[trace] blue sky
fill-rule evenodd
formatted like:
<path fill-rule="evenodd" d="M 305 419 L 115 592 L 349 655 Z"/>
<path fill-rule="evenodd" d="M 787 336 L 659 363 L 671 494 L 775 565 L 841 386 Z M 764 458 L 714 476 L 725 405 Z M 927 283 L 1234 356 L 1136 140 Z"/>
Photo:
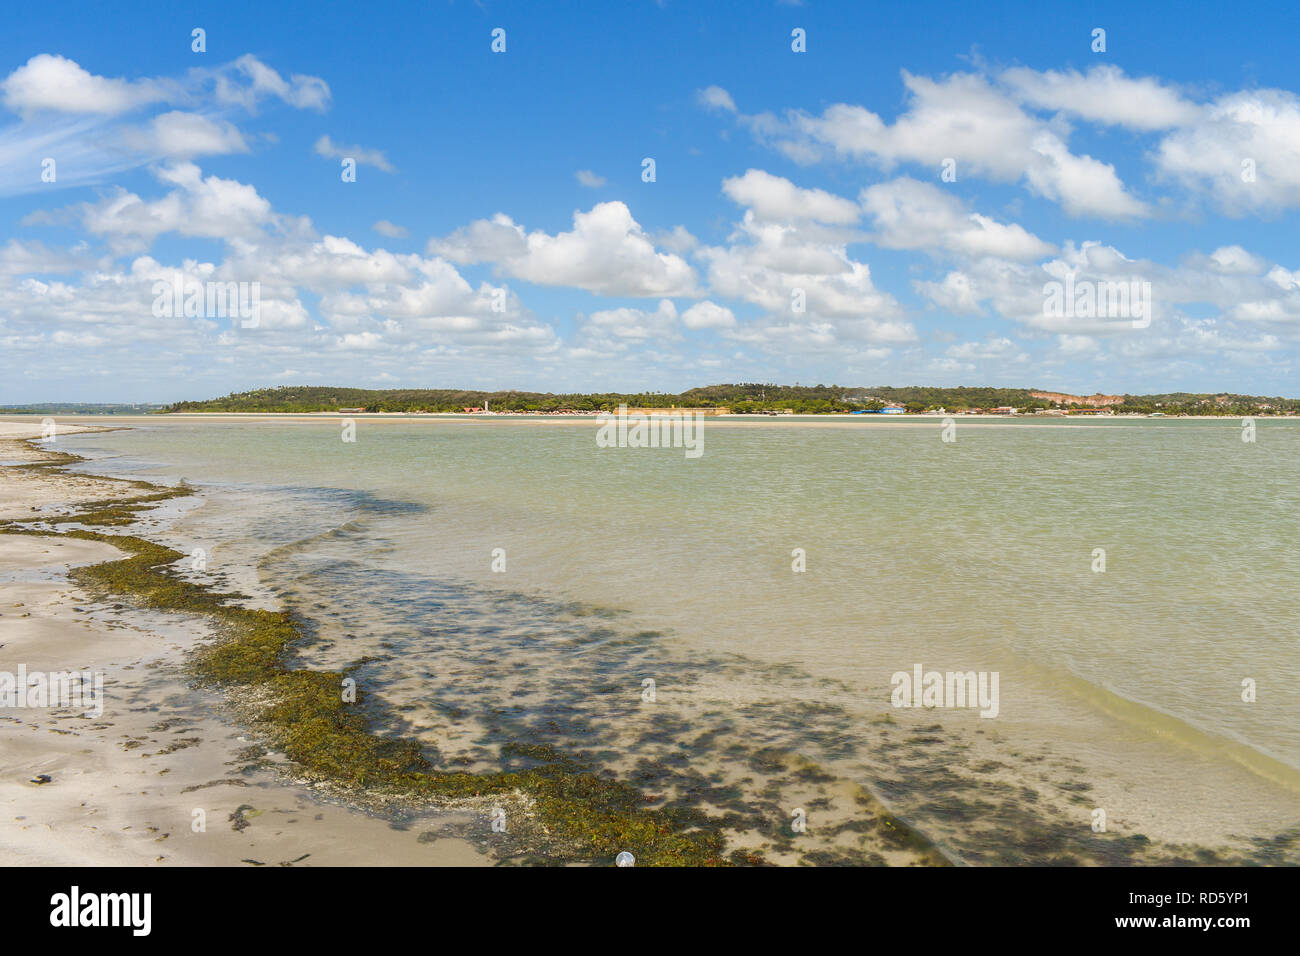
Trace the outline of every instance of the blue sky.
<path fill-rule="evenodd" d="M 1300 319 L 1300 259 L 1295 240 L 1300 194 L 1300 77 L 1293 50 L 1300 15 L 1273 5 L 1074 4 L 1046 13 L 1035 4 L 664 3 L 436 3 L 263 5 L 45 5 L 7 25 L 0 47 L 0 401 L 171 401 L 272 384 L 668 391 L 721 381 L 1024 385 L 1071 391 L 1236 391 L 1289 395 Z M 222 314 L 157 314 L 157 289 L 179 274 L 182 283 L 258 283 L 257 327 Z M 1045 287 L 1070 275 L 1072 288 L 1150 288 L 1150 312 L 1051 312 Z M 205 29 L 206 52 L 191 50 L 193 28 Z M 491 51 L 493 29 L 505 29 L 505 53 Z M 355 182 L 340 177 L 347 158 L 358 162 Z M 806 51 L 791 50 L 794 29 L 806 32 Z M 655 181 L 643 181 L 643 159 L 655 160 Z"/>

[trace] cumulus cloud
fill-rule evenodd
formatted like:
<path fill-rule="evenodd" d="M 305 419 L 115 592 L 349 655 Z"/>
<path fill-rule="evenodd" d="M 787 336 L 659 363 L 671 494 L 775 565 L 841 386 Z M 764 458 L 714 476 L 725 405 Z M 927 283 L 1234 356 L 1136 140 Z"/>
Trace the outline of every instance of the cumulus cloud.
<path fill-rule="evenodd" d="M 83 250 L 54 249 L 38 241 L 22 241 L 12 238 L 0 248 L 0 274 L 8 276 L 71 273 L 94 268 L 94 259 Z"/>
<path fill-rule="evenodd" d="M 79 207 L 82 224 L 90 233 L 109 238 L 114 248 L 121 251 L 146 249 L 157 236 L 171 232 L 186 236 L 226 239 L 256 236 L 272 218 L 271 206 L 252 186 L 214 176 L 203 177 L 199 167 L 192 163 L 180 163 L 157 170 L 158 179 L 177 188 L 157 200 L 144 200 L 139 195 L 120 189 L 97 203 L 87 203 Z"/>
<path fill-rule="evenodd" d="M 1156 356 L 1162 351 L 1188 355 L 1187 348 L 1207 354 L 1216 343 L 1245 353 L 1284 336 L 1300 341 L 1300 276 L 1279 265 L 1267 266 L 1265 259 L 1240 247 L 1222 247 L 1209 254 L 1192 254 L 1173 267 L 1126 256 L 1118 249 L 1097 241 L 1066 242 L 1056 256 L 1036 264 L 989 257 L 970 262 L 935 281 L 917 281 L 914 288 L 935 306 L 959 315 L 990 311 L 1031 331 L 1069 337 L 1070 350 L 1080 353 L 1082 337 L 1106 336 L 1117 342 L 1141 339 L 1145 345 L 1126 345 L 1132 355 Z M 1151 297 L 1150 323 L 1133 324 L 1137 315 L 1076 314 L 1045 308 L 1049 288 L 1063 289 L 1068 280 L 1076 290 L 1091 286 L 1094 290 L 1148 283 Z M 1190 308 L 1214 310 L 1211 319 L 1189 315 Z"/>
<path fill-rule="evenodd" d="M 680 224 L 671 229 L 656 232 L 650 237 L 657 247 L 682 255 L 687 254 L 699 246 L 699 240 L 692 233 Z"/>
<path fill-rule="evenodd" d="M 137 255 L 122 266 L 110 255 L 94 259 L 81 250 L 58 251 L 36 243 L 9 242 L 0 251 L 0 331 L 11 360 L 37 370 L 55 360 L 62 376 L 75 368 L 82 377 L 94 377 L 106 369 L 129 368 L 157 383 L 189 375 L 197 363 L 219 389 L 224 368 L 261 369 L 268 378 L 287 368 L 347 372 L 359 352 L 366 352 L 369 381 L 474 357 L 478 368 L 503 368 L 513 362 L 555 353 L 561 345 L 553 326 L 535 319 L 510 288 L 469 281 L 444 259 L 371 250 L 344 236 L 316 235 L 307 220 L 278 214 L 249 185 L 202 174 L 194 164 L 183 163 L 158 170 L 159 180 L 172 191 L 147 199 L 122 191 L 100 202 L 73 209 L 93 234 L 140 244 L 165 232 L 219 239 L 225 256 L 212 260 Z M 187 282 L 257 282 L 260 288 L 260 323 L 255 329 L 242 328 L 234 316 L 155 314 L 158 284 L 169 288 L 178 276 Z"/>
<path fill-rule="evenodd" d="M 861 210 L 856 203 L 819 189 L 802 188 L 785 179 L 757 169 L 751 169 L 741 176 L 723 180 L 723 192 L 739 205 L 750 207 L 758 219 L 781 222 L 809 221 L 833 224 L 852 224 L 861 216 Z"/>
<path fill-rule="evenodd" d="M 125 141 L 143 152 L 171 159 L 191 159 L 199 156 L 249 152 L 249 148 L 239 130 L 229 122 L 194 113 L 171 111 L 152 118 L 146 130 L 142 132 L 131 130 L 124 133 Z"/>
<path fill-rule="evenodd" d="M 1123 220 L 1151 216 L 1157 205 L 1134 196 L 1111 163 L 1071 148 L 1072 120 L 1160 137 L 1142 157 L 1153 165 L 1153 182 L 1181 187 L 1184 195 L 1162 199 L 1191 205 L 1203 198 L 1229 216 L 1268 214 L 1300 206 L 1300 97 L 1285 89 L 1242 90 L 1201 102 L 1179 87 L 1155 77 L 1133 77 L 1107 63 L 1087 70 L 1040 71 L 1024 67 L 954 74 L 938 78 L 902 73 L 907 105 L 891 122 L 862 105 L 836 103 L 816 114 L 796 109 L 747 115 L 728 109 L 758 139 L 803 166 L 829 160 L 870 164 L 888 172 L 904 162 L 937 171 L 951 161 L 960 179 L 977 177 L 1003 183 L 1021 183 L 1030 193 L 1056 203 L 1071 216 Z M 697 98 L 706 106 L 722 106 L 721 91 L 708 96 L 702 90 Z"/>
<path fill-rule="evenodd" d="M 662 299 L 654 311 L 627 307 L 595 312 L 579 320 L 579 333 L 577 338 L 584 348 L 594 351 L 618 351 L 651 341 L 664 342 L 680 337 L 677 309 L 669 299 Z"/>
<path fill-rule="evenodd" d="M 975 314 L 981 311 L 980 302 L 975 293 L 970 275 L 959 271 L 948 272 L 940 281 L 915 280 L 914 285 L 918 292 L 940 309 L 959 315 Z"/>
<path fill-rule="evenodd" d="M 946 351 L 947 356 L 959 361 L 976 362 L 988 360 L 1015 361 L 1025 361 L 1029 356 L 1012 340 L 1004 336 L 981 341 L 964 342 L 949 347 Z"/>
<path fill-rule="evenodd" d="M 754 304 L 764 311 L 764 316 L 725 330 L 728 337 L 772 351 L 828 351 L 838 339 L 842 348 L 868 347 L 912 341 L 916 333 L 903 317 L 901 306 L 892 296 L 874 287 L 869 266 L 848 256 L 844 232 L 814 221 L 813 216 L 848 222 L 862 213 L 853 203 L 816 190 L 804 190 L 780 178 L 763 173 L 736 178 L 724 191 L 736 201 L 759 205 L 764 214 L 747 207 L 725 245 L 699 247 L 694 254 L 706 264 L 710 294 Z"/>
<path fill-rule="evenodd" d="M 27 114 L 44 111 L 117 115 L 151 103 L 176 100 L 181 94 L 179 86 L 169 81 L 154 79 L 127 80 L 123 78 L 108 78 L 92 74 L 73 61 L 59 55 L 38 54 L 9 75 L 0 85 L 6 107 L 14 112 Z"/>
<path fill-rule="evenodd" d="M 1106 125 L 1119 125 L 1141 130 L 1158 130 L 1191 124 L 1199 118 L 1202 108 L 1184 97 L 1180 92 L 1152 77 L 1130 78 L 1118 66 L 1099 65 L 1084 73 L 1076 71 L 1038 71 L 1027 68 L 1015 68 L 1004 71 L 999 78 L 1023 101 L 1038 108 L 1060 111 Z"/>
<path fill-rule="evenodd" d="M 267 97 L 275 97 L 295 108 L 325 110 L 332 99 L 328 86 L 322 78 L 295 73 L 287 81 L 275 70 L 249 53 L 219 67 L 193 69 L 182 79 L 144 78 L 132 80 L 95 75 L 71 59 L 55 54 L 37 54 L 0 82 L 0 93 L 8 110 L 25 115 L 47 112 L 116 116 L 154 103 L 191 103 L 209 95 L 219 104 L 239 106 L 251 112 Z"/>
<path fill-rule="evenodd" d="M 572 231 L 552 235 L 540 230 L 529 233 L 503 213 L 490 220 L 479 220 L 443 238 L 429 241 L 429 251 L 461 264 L 492 262 L 500 273 L 542 285 L 572 286 L 605 296 L 695 296 L 696 273 L 679 255 L 658 252 L 623 202 L 599 203 L 587 212 L 575 212 Z"/>
<path fill-rule="evenodd" d="M 714 329 L 733 328 L 737 323 L 736 317 L 730 309 L 716 304 L 710 301 L 701 301 L 688 308 L 681 316 L 682 323 L 689 329 Z"/>
<path fill-rule="evenodd" d="M 1060 203 L 1070 214 L 1119 219 L 1148 214 L 1148 206 L 1129 193 L 1112 166 L 1089 156 L 1072 154 L 1059 132 L 1044 120 L 1025 111 L 1013 97 L 979 73 L 956 74 L 937 80 L 902 72 L 909 97 L 907 109 L 891 124 L 862 106 L 840 103 L 826 108 L 819 116 L 794 109 L 781 118 L 769 113 L 741 118 L 760 140 L 771 143 L 795 162 L 810 163 L 833 157 L 848 161 L 871 162 L 887 170 L 902 162 L 920 163 L 937 171 L 948 160 L 954 161 L 959 175 L 977 175 L 1004 182 L 1023 182 L 1032 192 Z"/>
<path fill-rule="evenodd" d="M 942 250 L 968 257 L 990 256 L 1019 261 L 1038 259 L 1053 252 L 1055 247 L 1033 235 L 1017 224 L 1004 224 L 982 215 L 966 210 L 960 200 L 937 186 L 903 177 L 864 189 L 861 199 L 863 207 L 874 220 L 876 232 L 872 238 L 878 244 L 887 248 L 906 249 Z"/>
<path fill-rule="evenodd" d="M 1078 289 L 1090 283 L 1116 283 L 1149 282 L 1152 288 L 1154 321 L 1159 322 L 1169 314 L 1170 299 L 1167 278 L 1152 262 L 1128 259 L 1115 248 L 1096 242 L 1066 243 L 1056 257 L 1034 264 L 989 256 L 965 264 L 962 268 L 949 273 L 941 283 L 920 283 L 916 287 L 938 307 L 971 312 L 988 308 L 997 315 L 1038 331 L 1072 334 L 1135 334 L 1132 314 L 1075 314 L 1074 309 L 1047 309 L 1047 283 L 1065 283 L 1068 276 Z"/>
<path fill-rule="evenodd" d="M 1196 256 L 1191 257 L 1191 262 L 1213 272 L 1229 275 L 1258 275 L 1264 272 L 1267 264 L 1263 258 L 1250 252 L 1238 245 L 1217 248 L 1206 257 Z"/>
<path fill-rule="evenodd" d="M 1195 123 L 1169 133 L 1156 149 L 1156 162 L 1160 174 L 1211 200 L 1223 213 L 1234 217 L 1300 207 L 1300 99 L 1293 92 L 1277 90 L 1259 90 L 1223 96 L 1208 107 Z"/>

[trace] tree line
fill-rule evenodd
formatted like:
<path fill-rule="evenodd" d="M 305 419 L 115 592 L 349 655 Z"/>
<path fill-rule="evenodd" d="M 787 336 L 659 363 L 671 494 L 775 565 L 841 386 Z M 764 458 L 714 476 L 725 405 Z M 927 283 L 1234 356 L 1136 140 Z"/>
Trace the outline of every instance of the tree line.
<path fill-rule="evenodd" d="M 368 412 L 443 413 L 487 406 L 498 412 L 580 412 L 613 411 L 620 405 L 644 408 L 726 408 L 735 413 L 791 410 L 797 414 L 818 414 L 878 409 L 888 405 L 902 405 L 909 413 L 942 410 L 957 412 L 1010 406 L 1025 414 L 1055 406 L 1052 401 L 1031 396 L 1036 389 L 910 386 L 849 387 L 819 384 L 815 386 L 743 383 L 711 385 L 676 393 L 648 392 L 624 393 L 546 393 L 511 390 L 495 391 L 444 389 L 371 389 L 313 386 L 282 386 L 235 393 L 219 398 L 177 402 L 160 409 L 164 412 L 275 412 L 292 413 L 333 412 L 343 408 L 363 408 Z M 1300 399 L 1209 393 L 1171 393 L 1139 396 L 1125 395 L 1113 411 L 1178 415 L 1268 415 L 1300 410 Z"/>

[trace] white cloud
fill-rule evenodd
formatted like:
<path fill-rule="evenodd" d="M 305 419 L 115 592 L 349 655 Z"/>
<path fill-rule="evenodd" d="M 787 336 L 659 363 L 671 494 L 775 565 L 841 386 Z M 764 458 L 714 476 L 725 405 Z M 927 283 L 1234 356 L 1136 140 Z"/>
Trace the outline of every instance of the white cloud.
<path fill-rule="evenodd" d="M 1282 334 L 1300 342 L 1300 280 L 1300 275 L 1277 265 L 1266 270 L 1265 260 L 1239 247 L 1221 247 L 1209 255 L 1193 254 L 1174 267 L 1126 257 L 1119 250 L 1099 242 L 1066 243 L 1056 257 L 1036 265 L 989 257 L 973 261 L 936 282 L 915 282 L 917 291 L 937 306 L 959 315 L 989 310 L 1030 330 L 1070 337 L 1109 337 L 1136 355 L 1211 353 L 1218 346 L 1245 353 L 1258 349 Z M 1045 309 L 1048 282 L 1064 285 L 1068 276 L 1077 291 L 1087 285 L 1149 283 L 1151 299 L 1150 324 L 1134 325 L 1133 320 L 1147 318 L 1136 314 L 1084 316 Z M 1183 311 L 1190 306 L 1216 310 L 1210 319 L 1192 318 Z M 1248 326 L 1268 326 L 1262 335 Z M 1077 351 L 1080 344 L 1072 338 L 1071 348 Z M 1130 344 L 1133 339 L 1143 340 L 1141 347 Z"/>
<path fill-rule="evenodd" d="M 970 276 L 958 271 L 953 271 L 944 276 L 942 280 L 935 282 L 917 280 L 914 285 L 918 292 L 939 308 L 954 314 L 963 315 L 975 314 L 981 311 L 981 307 L 973 289 Z"/>
<path fill-rule="evenodd" d="M 733 328 L 736 324 L 736 318 L 731 310 L 710 301 L 701 301 L 688 308 L 681 316 L 682 323 L 689 329 L 724 328 Z"/>
<path fill-rule="evenodd" d="M 231 374 L 396 383 L 433 368 L 511 383 L 521 371 L 571 380 L 589 359 L 592 369 L 633 368 L 646 385 L 727 368 L 763 381 L 778 374 L 935 375 L 1025 378 L 1030 353 L 1047 368 L 1124 368 L 1126 376 L 1217 373 L 1236 362 L 1282 375 L 1300 338 L 1300 268 L 1228 243 L 1162 265 L 1097 240 L 1049 243 L 1022 227 L 1021 200 L 975 212 L 971 179 L 1018 184 L 1073 215 L 1125 219 L 1176 206 L 1170 194 L 1144 201 L 1131 193 L 1110 163 L 1085 154 L 1076 140 L 1102 126 L 1122 127 L 1116 147 L 1155 166 L 1145 188 L 1176 186 L 1235 215 L 1268 214 L 1300 205 L 1300 98 L 1278 90 L 1229 93 L 1202 104 L 1159 78 L 1131 78 L 1110 65 L 1079 71 L 1011 70 L 929 78 L 903 74 L 908 98 L 893 120 L 846 103 L 809 113 L 743 115 L 720 86 L 697 91 L 698 100 L 802 164 L 835 158 L 883 170 L 914 163 L 920 171 L 865 185 L 856 201 L 755 168 L 733 165 L 720 190 L 744 210 L 724 238 L 706 211 L 686 226 L 642 228 L 622 201 L 596 204 L 553 232 L 526 228 L 503 214 L 473 222 L 427 244 L 424 254 L 398 254 L 344 235 L 319 235 L 307 218 L 278 214 L 252 184 L 201 173 L 195 157 L 248 152 L 277 142 L 272 129 L 242 130 L 238 113 L 269 103 L 324 110 L 331 94 L 320 78 L 282 75 L 251 56 L 172 80 L 97 77 L 70 60 L 43 54 L 0 81 L 0 98 L 21 118 L 0 129 L 0 195 L 105 181 L 124 169 L 148 167 L 162 188 L 107 189 L 89 203 L 26 215 L 22 226 L 81 227 L 89 239 L 58 247 L 25 239 L 0 244 L 0 340 L 13 367 L 36 382 L 108 376 L 128 367 L 137 381 L 178 380 L 217 394 Z M 211 280 L 260 282 L 263 323 L 254 333 L 221 318 L 154 318 L 151 285 L 179 271 Z M 1070 275 L 1077 281 L 1150 281 L 1155 302 L 1153 325 L 1044 315 L 1044 283 Z M 531 313 L 510 282 L 517 281 L 649 301 L 577 314 L 571 341 Z M 977 332 L 944 317 L 918 337 L 909 310 L 888 291 L 907 282 L 920 298 L 951 316 L 983 315 Z M 340 145 L 323 135 L 315 150 L 393 170 L 382 151 Z M 36 185 L 43 156 L 59 159 L 58 183 Z M 469 280 L 457 267 L 479 263 L 493 266 L 496 281 Z M 929 256 L 878 255 L 889 272 L 860 250 L 865 243 Z M 405 238 L 404 227 L 379 219 L 370 240 Z M 933 183 L 945 158 L 956 160 L 959 186 Z M 577 170 L 577 183 L 596 189 L 607 181 L 591 170 Z M 1005 332 L 980 338 L 990 320 L 1006 320 Z M 1240 176 L 1246 158 L 1255 160 L 1255 182 Z"/>
<path fill-rule="evenodd" d="M 1014 361 L 1024 361 L 1029 357 L 1017 344 L 1007 337 L 1000 337 L 982 341 L 960 343 L 949 347 L 946 351 L 947 356 L 959 361 L 974 362 L 989 360 Z"/>
<path fill-rule="evenodd" d="M 56 54 L 38 54 L 10 74 L 0 85 L 6 107 L 25 116 L 45 111 L 116 116 L 153 103 L 190 104 L 210 94 L 215 102 L 226 106 L 236 105 L 253 112 L 264 97 L 273 96 L 294 107 L 324 111 L 332 98 L 327 84 L 319 77 L 296 74 L 286 81 L 278 72 L 248 53 L 220 67 L 190 69 L 183 79 L 147 78 L 132 80 L 95 75 L 74 61 Z"/>
<path fill-rule="evenodd" d="M 863 106 L 838 102 L 817 115 L 798 110 L 737 116 L 753 135 L 802 165 L 834 158 L 851 162 L 870 162 L 888 171 L 900 163 L 915 163 L 937 172 L 946 161 L 954 161 L 959 180 L 971 176 L 1024 185 L 1030 192 L 1060 205 L 1070 215 L 1120 220 L 1151 216 L 1154 206 L 1132 195 L 1111 163 L 1070 149 L 1071 118 L 1163 137 L 1144 158 L 1154 163 L 1157 183 L 1177 184 L 1194 196 L 1206 196 L 1226 215 L 1244 216 L 1300 207 L 1300 98 L 1292 91 L 1273 89 L 1240 91 L 1199 103 L 1178 88 L 1155 77 L 1131 77 L 1109 63 L 1084 72 L 1010 68 L 993 77 L 979 72 L 932 78 L 902 72 L 909 100 L 892 124 Z"/>
<path fill-rule="evenodd" d="M 187 363 L 196 360 L 219 382 L 223 369 L 233 365 L 270 377 L 284 369 L 350 369 L 352 352 L 366 351 L 368 371 L 379 381 L 386 375 L 409 376 L 411 370 L 473 354 L 481 368 L 548 354 L 560 348 L 554 328 L 531 317 L 514 293 L 485 283 L 474 286 L 442 259 L 367 250 L 346 237 L 316 236 L 300 221 L 274 214 L 249 186 L 202 175 L 189 164 L 168 170 L 163 178 L 181 188 L 160 199 L 135 199 L 123 209 L 93 211 L 113 226 L 108 235 L 153 233 L 167 225 L 198 234 L 213 202 L 227 210 L 241 203 L 242 189 L 255 198 L 262 227 L 224 235 L 227 257 L 215 262 L 188 259 L 168 264 L 140 255 L 126 267 L 12 242 L 0 248 L 0 275 L 13 275 L 16 281 L 0 281 L 0 306 L 8 355 L 45 373 L 66 376 L 74 368 L 86 377 L 105 367 L 130 368 L 160 383 L 182 375 Z M 178 273 L 192 281 L 260 283 L 261 322 L 255 331 L 240 329 L 232 317 L 183 317 L 152 314 L 155 282 L 171 283 Z M 35 278 L 49 270 L 75 273 L 76 282 Z M 319 302 L 310 312 L 303 302 L 308 293 Z"/>
<path fill-rule="evenodd" d="M 389 162 L 382 151 L 358 146 L 348 146 L 333 143 L 328 135 L 322 135 L 314 144 L 313 149 L 316 154 L 326 158 L 341 159 L 352 159 L 358 164 L 373 166 L 389 174 L 397 171 Z"/>
<path fill-rule="evenodd" d="M 0 250 L 0 275 L 26 275 L 56 273 L 74 273 L 94 267 L 94 260 L 83 251 L 52 249 L 38 241 L 25 242 L 12 238 Z"/>
<path fill-rule="evenodd" d="M 737 109 L 733 99 L 728 91 L 718 86 L 714 85 L 697 91 L 697 100 L 703 105 L 710 108 L 724 110 L 728 112 L 735 113 Z"/>
<path fill-rule="evenodd" d="M 678 255 L 658 252 L 623 202 L 599 203 L 587 212 L 575 212 L 573 231 L 551 235 L 539 230 L 529 233 L 502 213 L 489 220 L 479 220 L 443 239 L 430 240 L 429 250 L 459 263 L 492 262 L 504 274 L 542 285 L 572 286 L 603 295 L 620 296 L 695 296 L 695 271 Z"/>
<path fill-rule="evenodd" d="M 146 153 L 172 159 L 191 159 L 199 156 L 249 152 L 249 148 L 239 130 L 232 123 L 193 113 L 171 111 L 152 118 L 146 131 L 128 130 L 124 132 L 124 141 Z"/>
<path fill-rule="evenodd" d="M 1141 130 L 1158 130 L 1195 123 L 1202 109 L 1170 87 L 1151 77 L 1137 79 L 1127 77 L 1121 69 L 1113 65 L 1098 65 L 1084 74 L 1077 71 L 1038 71 L 1027 68 L 1015 68 L 1004 71 L 999 78 L 1016 93 L 1021 100 L 1039 108 L 1061 111 L 1106 125 L 1120 125 Z"/>
<path fill-rule="evenodd" d="M 132 81 L 93 75 L 75 62 L 59 55 L 38 54 L 9 75 L 0 85 L 5 104 L 11 111 L 26 114 L 48 110 L 58 112 L 115 115 L 155 102 L 172 100 L 180 94 L 176 85 L 163 80 L 145 79 Z"/>
<path fill-rule="evenodd" d="M 1044 131 L 1034 136 L 1029 148 L 1035 160 L 1026 165 L 1025 178 L 1033 190 L 1044 197 L 1059 202 L 1068 214 L 1075 216 L 1091 215 L 1112 219 L 1120 219 L 1145 215 L 1149 212 L 1148 207 L 1128 194 L 1112 166 L 1088 156 L 1077 156 L 1071 153 L 1063 141 L 1052 132 Z"/>
<path fill-rule="evenodd" d="M 1056 337 L 1057 349 L 1058 353 L 1064 356 L 1081 356 L 1097 353 L 1100 349 L 1100 343 L 1093 336 L 1061 334 Z"/>
<path fill-rule="evenodd" d="M 736 203 L 751 208 L 758 219 L 779 222 L 811 221 L 832 224 L 852 224 L 860 218 L 861 210 L 855 202 L 818 189 L 800 188 L 788 180 L 757 169 L 750 169 L 742 176 L 725 179 L 722 184 L 724 193 Z"/>
<path fill-rule="evenodd" d="M 179 78 L 115 79 L 94 75 L 73 61 L 60 56 L 41 53 L 0 82 L 4 103 L 22 119 L 0 129 L 0 195 L 12 195 L 102 183 L 127 170 L 149 166 L 161 160 L 193 159 L 200 156 L 248 152 L 250 140 L 225 116 L 236 106 L 253 111 L 261 100 L 273 95 L 298 108 L 324 109 L 329 103 L 328 87 L 318 77 L 296 76 L 289 81 L 250 55 L 214 68 L 194 67 Z M 182 107 L 141 120 L 128 115 L 163 104 Z M 57 175 L 43 178 L 45 159 L 56 160 Z M 276 142 L 275 134 L 268 130 L 259 137 L 266 142 Z"/>
<path fill-rule="evenodd" d="M 1227 95 L 1214 102 L 1195 124 L 1173 131 L 1160 143 L 1155 155 L 1160 173 L 1195 192 L 1209 196 L 1226 215 L 1239 216 L 1300 207 L 1300 99 L 1292 92 L 1277 90 L 1260 90 Z"/>
<path fill-rule="evenodd" d="M 1263 258 L 1248 251 L 1238 245 L 1219 247 L 1211 253 L 1203 265 L 1211 271 L 1234 275 L 1261 275 L 1268 264 Z"/>
<path fill-rule="evenodd" d="M 160 199 L 148 201 L 133 193 L 120 189 L 100 202 L 79 207 L 84 227 L 93 234 L 109 237 L 120 251 L 144 249 L 160 234 L 174 232 L 180 235 L 216 238 L 255 237 L 272 219 L 270 203 L 251 186 L 213 176 L 205 177 L 194 163 L 180 163 L 157 171 L 158 179 L 178 187 Z"/>
<path fill-rule="evenodd" d="M 891 124 L 861 106 L 834 104 L 817 116 L 794 110 L 781 119 L 769 113 L 741 118 L 761 141 L 769 141 L 795 161 L 808 164 L 832 156 L 851 161 L 870 161 L 888 170 L 900 162 L 920 163 L 938 172 L 947 159 L 955 161 L 958 177 L 977 175 L 1004 182 L 1025 182 L 1033 192 L 1058 202 L 1071 214 L 1123 219 L 1148 214 L 1148 207 L 1128 193 L 1112 166 L 1087 156 L 1073 156 L 1058 132 L 1042 120 L 1025 112 L 1015 101 L 980 74 L 954 74 L 939 81 L 902 72 L 909 95 L 908 108 Z"/>
<path fill-rule="evenodd" d="M 1003 224 L 985 216 L 967 211 L 959 199 L 937 186 L 904 177 L 864 189 L 861 204 L 873 218 L 876 231 L 872 240 L 885 248 L 942 250 L 968 257 L 991 256 L 1018 261 L 1034 260 L 1052 253 L 1055 247 L 1028 232 L 1017 224 Z"/>
<path fill-rule="evenodd" d="M 834 349 L 836 341 L 846 355 L 855 348 L 911 341 L 916 335 L 894 297 L 874 287 L 869 266 L 847 255 L 847 236 L 805 217 L 794 221 L 769 221 L 747 208 L 725 246 L 700 246 L 695 255 L 707 265 L 710 294 L 756 304 L 767 315 L 726 330 L 728 337 L 774 352 L 826 352 Z M 744 188 L 728 190 L 736 197 L 763 204 L 768 214 L 790 213 L 801 191 L 788 182 L 764 175 L 750 178 Z M 825 194 L 814 203 L 819 215 L 848 218 L 840 200 Z"/>
<path fill-rule="evenodd" d="M 651 236 L 654 243 L 659 247 L 671 252 L 683 255 L 692 251 L 699 246 L 699 240 L 682 225 L 677 225 L 673 229 L 657 232 Z"/>
<path fill-rule="evenodd" d="M 230 105 L 238 105 L 253 113 L 263 98 L 273 96 L 296 108 L 323 111 L 331 104 L 331 93 L 327 83 L 322 78 L 294 73 L 287 82 L 279 73 L 250 54 L 246 54 L 214 72 L 216 101 Z"/>
<path fill-rule="evenodd" d="M 677 310 L 670 300 L 662 299 L 654 311 L 632 308 L 620 308 L 595 312 L 580 321 L 578 339 L 584 347 L 597 352 L 615 351 L 651 341 L 662 342 L 680 337 Z"/>

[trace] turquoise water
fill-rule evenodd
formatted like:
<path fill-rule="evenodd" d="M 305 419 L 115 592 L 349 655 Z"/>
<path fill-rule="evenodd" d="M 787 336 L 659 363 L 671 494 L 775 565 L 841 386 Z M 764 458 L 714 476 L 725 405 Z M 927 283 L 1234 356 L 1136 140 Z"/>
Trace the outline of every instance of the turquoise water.
<path fill-rule="evenodd" d="M 1300 812 L 1300 644 L 1290 585 L 1300 570 L 1295 524 L 1300 513 L 1300 422 L 1260 420 L 1251 444 L 1235 420 L 958 422 L 955 443 L 941 442 L 939 420 L 706 422 L 704 456 L 688 460 L 679 449 L 597 448 L 594 421 L 368 419 L 359 417 L 356 443 L 342 443 L 338 421 L 137 421 L 131 430 L 65 439 L 104 471 L 189 481 L 204 489 L 206 504 L 168 531 L 179 548 L 205 547 L 214 576 L 261 587 L 314 622 L 319 637 L 306 662 L 335 665 L 375 655 L 365 673 L 396 714 L 390 726 L 467 765 L 491 765 L 502 733 L 545 734 L 626 774 L 676 761 L 708 782 L 706 805 L 775 814 L 792 801 L 817 799 L 786 774 L 764 775 L 753 749 L 813 760 L 828 780 L 865 784 L 960 859 L 976 862 L 1122 861 L 1117 841 L 1140 834 L 1152 847 L 1205 847 L 1249 859 L 1288 859 Z M 924 668 L 1000 674 L 999 716 L 985 720 L 969 709 L 904 710 L 890 707 L 891 674 Z M 1112 841 L 1103 849 L 1088 825 L 1094 808 L 1106 809 Z M 653 710 L 641 698 L 646 677 L 657 684 Z M 793 549 L 803 549 L 807 571 L 792 572 Z M 1242 701 L 1244 679 L 1256 682 L 1257 700 Z M 1105 549 L 1105 572 L 1094 572 L 1096 548 Z"/>

